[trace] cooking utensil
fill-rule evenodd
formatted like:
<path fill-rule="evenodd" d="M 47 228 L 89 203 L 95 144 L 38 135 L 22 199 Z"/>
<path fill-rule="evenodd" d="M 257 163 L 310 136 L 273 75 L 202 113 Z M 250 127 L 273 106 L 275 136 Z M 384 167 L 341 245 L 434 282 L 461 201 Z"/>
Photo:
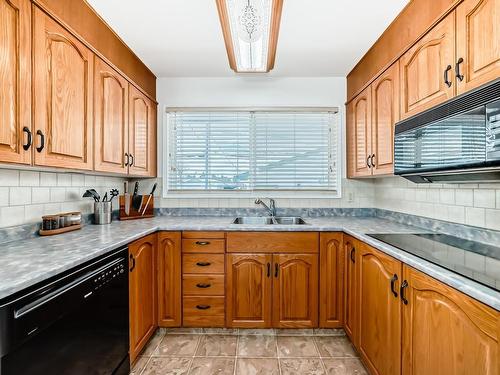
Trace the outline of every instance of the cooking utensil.
<path fill-rule="evenodd" d="M 109 200 L 110 202 L 114 199 L 113 198 L 119 195 L 119 193 L 118 189 L 111 189 L 110 192 L 110 196 Z"/>
<path fill-rule="evenodd" d="M 100 196 L 95 189 L 91 188 L 93 189 L 89 189 L 89 191 L 93 192 L 98 202 L 100 201 Z"/>
<path fill-rule="evenodd" d="M 146 211 L 152 197 L 156 189 L 157 185 L 157 183 L 156 182 L 153 186 L 153 187 L 150 194 L 149 195 L 148 200 L 147 200 L 141 215 L 142 216 L 144 215 Z"/>
<path fill-rule="evenodd" d="M 125 214 L 128 216 L 130 212 L 130 196 L 128 192 L 128 183 L 126 180 L 124 183 L 124 192 L 125 204 L 124 211 L 125 209 Z"/>
<path fill-rule="evenodd" d="M 108 202 L 107 197 L 107 193 L 108 195 L 107 191 L 104 196 L 102 201 L 104 202 Z"/>
<path fill-rule="evenodd" d="M 91 197 L 93 198 L 95 202 L 99 202 L 99 198 L 100 198 L 96 191 L 92 189 L 89 189 L 88 191 L 87 189 L 83 195 L 83 197 Z"/>

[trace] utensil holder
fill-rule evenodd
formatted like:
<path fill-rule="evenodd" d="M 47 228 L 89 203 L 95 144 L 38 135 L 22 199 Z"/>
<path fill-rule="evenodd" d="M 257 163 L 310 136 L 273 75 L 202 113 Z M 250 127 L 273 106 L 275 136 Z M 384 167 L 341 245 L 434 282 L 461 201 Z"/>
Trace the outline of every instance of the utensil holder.
<path fill-rule="evenodd" d="M 95 202 L 94 205 L 94 224 L 102 225 L 106 224 L 110 224 L 112 220 L 112 202 Z"/>

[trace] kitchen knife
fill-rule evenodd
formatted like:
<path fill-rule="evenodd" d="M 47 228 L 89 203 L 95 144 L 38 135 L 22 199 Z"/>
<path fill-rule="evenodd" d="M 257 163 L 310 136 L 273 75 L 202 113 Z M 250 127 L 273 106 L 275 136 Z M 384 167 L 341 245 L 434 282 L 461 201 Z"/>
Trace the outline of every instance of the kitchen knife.
<path fill-rule="evenodd" d="M 149 195 L 144 208 L 141 215 L 142 216 L 144 215 L 146 211 L 152 197 L 156 189 L 157 185 L 157 183 L 156 182 L 153 186 L 153 187 L 150 194 Z"/>
<path fill-rule="evenodd" d="M 132 205 L 135 210 L 139 212 L 140 212 L 141 207 L 143 198 L 142 195 L 137 195 L 139 186 L 139 183 L 137 182 L 136 181 L 132 198 Z"/>
<path fill-rule="evenodd" d="M 124 183 L 124 188 L 125 214 L 128 216 L 130 212 L 130 196 L 128 192 L 128 183 L 126 180 Z"/>

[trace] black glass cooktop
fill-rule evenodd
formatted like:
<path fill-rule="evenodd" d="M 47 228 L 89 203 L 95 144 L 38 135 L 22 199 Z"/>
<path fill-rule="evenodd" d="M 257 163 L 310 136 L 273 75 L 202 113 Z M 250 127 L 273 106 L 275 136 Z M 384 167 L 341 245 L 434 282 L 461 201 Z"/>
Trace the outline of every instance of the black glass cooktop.
<path fill-rule="evenodd" d="M 500 290 L 500 247 L 493 246 L 448 235 L 442 234 L 370 234 L 369 236 L 431 262 L 492 288 L 496 290 Z"/>

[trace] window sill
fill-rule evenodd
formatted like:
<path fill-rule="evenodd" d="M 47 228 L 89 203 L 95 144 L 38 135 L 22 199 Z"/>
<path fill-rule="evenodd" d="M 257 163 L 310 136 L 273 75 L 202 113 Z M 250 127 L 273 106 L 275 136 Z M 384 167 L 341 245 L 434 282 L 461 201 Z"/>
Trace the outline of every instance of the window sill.
<path fill-rule="evenodd" d="M 209 192 L 179 191 L 172 191 L 164 190 L 162 194 L 162 198 L 169 199 L 205 199 L 209 198 L 220 199 L 253 199 L 266 197 L 275 198 L 292 198 L 315 199 L 340 199 L 341 195 L 339 191 L 263 191 L 231 191 L 225 192 L 213 191 Z"/>

